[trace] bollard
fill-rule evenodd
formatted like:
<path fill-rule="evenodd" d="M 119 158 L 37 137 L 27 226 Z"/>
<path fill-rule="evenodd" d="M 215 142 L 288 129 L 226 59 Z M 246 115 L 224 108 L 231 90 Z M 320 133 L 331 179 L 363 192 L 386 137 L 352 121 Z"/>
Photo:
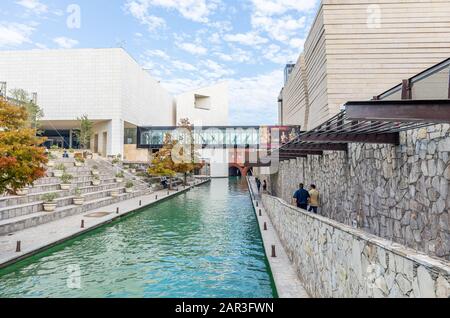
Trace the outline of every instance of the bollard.
<path fill-rule="evenodd" d="M 262 212 L 260 208 L 259 211 L 259 216 L 262 216 Z"/>
<path fill-rule="evenodd" d="M 267 231 L 267 224 L 268 223 L 264 222 L 264 231 Z"/>
<path fill-rule="evenodd" d="M 256 207 L 258 207 L 258 201 L 256 201 Z"/>
<path fill-rule="evenodd" d="M 21 241 L 17 241 L 16 248 L 16 253 L 22 252 L 21 251 Z"/>
<path fill-rule="evenodd" d="M 168 190 L 167 193 L 168 196 L 170 194 L 170 190 Z"/>
<path fill-rule="evenodd" d="M 272 245 L 272 256 L 270 257 L 275 258 L 276 258 L 276 254 L 275 245 Z"/>
<path fill-rule="evenodd" d="M 117 207 L 116 210 L 116 214 L 119 214 L 119 207 Z"/>
<path fill-rule="evenodd" d="M 158 195 L 155 195 L 155 200 L 158 200 Z"/>
<path fill-rule="evenodd" d="M 81 228 L 84 228 L 85 227 L 84 220 L 81 220 Z"/>
<path fill-rule="evenodd" d="M 140 199 L 139 204 L 139 206 L 142 206 L 142 201 Z"/>

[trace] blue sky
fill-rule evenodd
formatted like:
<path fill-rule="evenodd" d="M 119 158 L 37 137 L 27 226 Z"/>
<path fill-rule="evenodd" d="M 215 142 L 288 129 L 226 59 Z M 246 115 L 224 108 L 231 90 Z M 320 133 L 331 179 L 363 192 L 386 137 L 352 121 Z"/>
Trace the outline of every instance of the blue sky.
<path fill-rule="evenodd" d="M 277 123 L 277 96 L 283 84 L 283 71 L 285 63 L 297 60 L 319 4 L 319 0 L 78 0 L 2 0 L 0 4 L 0 50 L 31 49 L 123 47 L 166 88 L 173 94 L 224 81 L 230 83 L 230 123 L 238 125 L 273 124 Z"/>

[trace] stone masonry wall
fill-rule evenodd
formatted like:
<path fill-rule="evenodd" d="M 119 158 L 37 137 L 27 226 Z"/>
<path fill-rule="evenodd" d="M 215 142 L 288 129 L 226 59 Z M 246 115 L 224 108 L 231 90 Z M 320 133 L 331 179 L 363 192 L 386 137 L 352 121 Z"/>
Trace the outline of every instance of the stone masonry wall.
<path fill-rule="evenodd" d="M 299 183 L 316 184 L 321 194 L 321 203 L 320 214 L 345 224 L 359 227 L 370 233 L 388 239 L 434 256 L 450 259 L 450 243 L 449 220 L 450 194 L 448 190 L 450 179 L 450 125 L 437 125 L 430 127 L 401 133 L 401 146 L 350 144 L 348 152 L 327 152 L 322 156 L 310 156 L 280 163 L 279 173 L 262 177 L 268 179 L 271 193 L 289 202 Z"/>
<path fill-rule="evenodd" d="M 382 239 L 358 229 L 353 228 L 325 217 L 312 214 L 292 206 L 278 198 L 264 194 L 262 198 L 265 209 L 271 220 L 290 259 L 295 265 L 298 275 L 309 294 L 313 297 L 329 298 L 368 297 L 411 297 L 439 297 L 446 298 L 450 297 L 450 268 L 449 263 L 443 260 L 435 259 L 387 240 Z"/>

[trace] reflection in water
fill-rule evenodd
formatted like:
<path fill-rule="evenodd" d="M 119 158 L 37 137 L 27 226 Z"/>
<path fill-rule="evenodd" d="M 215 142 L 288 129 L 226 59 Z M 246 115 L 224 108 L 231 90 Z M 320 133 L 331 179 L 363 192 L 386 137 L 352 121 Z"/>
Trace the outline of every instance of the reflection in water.
<path fill-rule="evenodd" d="M 189 192 L 130 216 L 121 221 L 94 231 L 80 238 L 73 240 L 0 271 L 0 297 L 273 297 L 276 293 L 273 286 L 256 221 L 244 179 L 220 179 Z M 81 284 L 81 289 L 73 289 L 74 285 L 78 280 Z"/>

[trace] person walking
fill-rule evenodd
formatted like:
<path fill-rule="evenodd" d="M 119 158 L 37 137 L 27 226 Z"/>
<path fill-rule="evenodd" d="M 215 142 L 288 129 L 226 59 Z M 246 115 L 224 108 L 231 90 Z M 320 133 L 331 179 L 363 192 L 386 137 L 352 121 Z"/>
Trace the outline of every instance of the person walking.
<path fill-rule="evenodd" d="M 261 189 L 261 182 L 259 178 L 256 178 L 256 181 L 258 192 L 259 193 Z"/>
<path fill-rule="evenodd" d="M 265 179 L 263 182 L 263 191 L 266 192 L 267 192 L 267 183 Z"/>
<path fill-rule="evenodd" d="M 310 187 L 309 196 L 310 196 L 309 201 L 309 207 L 308 211 L 310 212 L 314 212 L 316 215 L 318 212 L 318 211 L 320 196 L 319 192 L 314 184 L 313 183 Z"/>
<path fill-rule="evenodd" d="M 294 194 L 293 199 L 295 199 L 295 202 L 298 208 L 305 210 L 307 210 L 308 206 L 308 200 L 310 197 L 310 195 L 308 191 L 304 189 L 304 185 L 302 182 L 299 186 L 299 188 Z"/>

